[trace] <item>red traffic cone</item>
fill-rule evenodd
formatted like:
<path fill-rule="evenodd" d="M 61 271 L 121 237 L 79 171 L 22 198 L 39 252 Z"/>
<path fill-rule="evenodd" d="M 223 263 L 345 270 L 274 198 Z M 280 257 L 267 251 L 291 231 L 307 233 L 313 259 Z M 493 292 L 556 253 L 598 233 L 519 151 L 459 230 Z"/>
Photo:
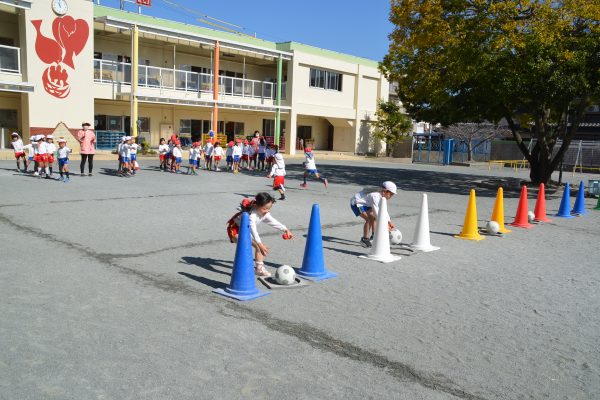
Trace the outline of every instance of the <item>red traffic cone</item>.
<path fill-rule="evenodd" d="M 523 228 L 528 228 L 528 229 L 532 227 L 528 220 L 528 206 L 527 187 L 523 184 L 521 192 L 520 198 L 514 222 L 510 225 Z"/>
<path fill-rule="evenodd" d="M 535 207 L 534 213 L 535 215 L 534 220 L 544 222 L 552 222 L 547 217 L 545 199 L 545 188 L 544 183 L 541 183 L 539 188 L 538 195 Z"/>

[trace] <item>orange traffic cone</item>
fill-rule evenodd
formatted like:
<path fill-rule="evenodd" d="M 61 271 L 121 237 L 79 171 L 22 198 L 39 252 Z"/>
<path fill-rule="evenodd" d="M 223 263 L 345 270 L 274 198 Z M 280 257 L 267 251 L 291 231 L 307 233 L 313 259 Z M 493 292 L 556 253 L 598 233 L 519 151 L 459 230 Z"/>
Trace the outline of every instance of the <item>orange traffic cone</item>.
<path fill-rule="evenodd" d="M 528 217 L 528 206 L 527 187 L 523 184 L 521 191 L 521 193 L 518 207 L 514 222 L 509 225 L 529 229 L 534 225 L 529 224 Z"/>
<path fill-rule="evenodd" d="M 461 234 L 454 236 L 458 238 L 479 241 L 485 239 L 479 234 L 478 227 L 478 220 L 477 216 L 476 203 L 475 190 L 471 188 L 470 195 L 468 204 L 464 221 L 464 225 Z"/>
<path fill-rule="evenodd" d="M 538 195 L 534 212 L 535 216 L 533 220 L 543 222 L 552 222 L 547 217 L 545 201 L 545 188 L 544 183 L 541 183 L 539 188 Z"/>
<path fill-rule="evenodd" d="M 512 232 L 505 228 L 504 221 L 504 209 L 503 192 L 503 188 L 499 186 L 497 193 L 496 199 L 492 215 L 490 221 L 496 221 L 500 226 L 499 232 L 503 233 L 507 233 Z"/>

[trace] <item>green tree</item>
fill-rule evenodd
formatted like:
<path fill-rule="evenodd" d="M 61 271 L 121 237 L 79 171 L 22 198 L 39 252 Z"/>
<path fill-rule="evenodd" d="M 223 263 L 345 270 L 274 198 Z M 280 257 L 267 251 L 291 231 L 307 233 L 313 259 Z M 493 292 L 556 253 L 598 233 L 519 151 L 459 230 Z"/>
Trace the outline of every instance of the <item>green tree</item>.
<path fill-rule="evenodd" d="M 391 0 L 390 20 L 396 26 L 391 34 L 389 52 L 379 67 L 388 78 L 399 83 L 399 96 L 410 115 L 416 119 L 437 122 L 447 126 L 455 123 L 491 121 L 496 123 L 505 118 L 516 142 L 530 164 L 530 178 L 533 183 L 548 182 L 568 147 L 587 107 L 598 102 L 600 95 L 600 2 L 581 0 Z M 530 151 L 520 135 L 524 129 L 530 130 L 536 141 Z M 553 158 L 553 151 L 558 139 L 564 140 Z"/>
<path fill-rule="evenodd" d="M 411 119 L 401 112 L 400 106 L 396 102 L 379 100 L 376 112 L 376 120 L 370 121 L 370 123 L 374 128 L 373 137 L 378 140 L 382 141 L 386 143 L 386 156 L 390 156 L 394 145 L 403 139 L 403 137 L 412 132 L 413 125 Z"/>

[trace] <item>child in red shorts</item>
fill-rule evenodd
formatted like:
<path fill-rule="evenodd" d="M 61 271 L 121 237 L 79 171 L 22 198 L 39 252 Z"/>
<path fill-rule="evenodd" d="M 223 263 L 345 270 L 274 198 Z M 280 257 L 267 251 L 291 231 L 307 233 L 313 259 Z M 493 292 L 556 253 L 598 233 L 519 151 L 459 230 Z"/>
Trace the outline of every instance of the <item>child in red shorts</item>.
<path fill-rule="evenodd" d="M 286 171 L 285 168 L 285 163 L 283 157 L 279 152 L 278 146 L 274 144 L 273 149 L 274 153 L 273 158 L 273 165 L 271 171 L 267 177 L 269 178 L 274 177 L 273 186 L 273 190 L 277 190 L 280 194 L 280 200 L 285 200 L 285 187 L 284 187 Z"/>
<path fill-rule="evenodd" d="M 259 276 L 267 277 L 272 274 L 264 268 L 264 260 L 269 252 L 269 248 L 262 242 L 258 232 L 258 226 L 262 221 L 274 228 L 284 232 L 283 238 L 288 239 L 293 239 L 293 233 L 269 214 L 275 200 L 270 194 L 263 192 L 257 194 L 254 200 L 244 199 L 241 204 L 239 209 L 240 211 L 230 218 L 227 224 L 227 232 L 231 243 L 236 243 L 238 239 L 240 221 L 243 212 L 249 213 L 249 222 L 251 234 L 252 244 L 255 250 L 255 273 Z"/>

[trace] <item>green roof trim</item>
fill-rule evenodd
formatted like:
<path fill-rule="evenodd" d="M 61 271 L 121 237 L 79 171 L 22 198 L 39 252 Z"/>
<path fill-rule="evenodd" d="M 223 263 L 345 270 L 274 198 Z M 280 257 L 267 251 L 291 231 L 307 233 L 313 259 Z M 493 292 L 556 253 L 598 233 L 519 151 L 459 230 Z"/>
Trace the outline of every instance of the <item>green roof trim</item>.
<path fill-rule="evenodd" d="M 351 55 L 317 47 L 291 41 L 292 42 L 287 42 L 277 43 L 277 49 L 281 51 L 298 51 L 310 54 L 324 57 L 372 67 L 377 68 L 380 63 L 377 61 L 361 57 Z"/>
<path fill-rule="evenodd" d="M 245 35 L 231 33 L 184 23 L 131 12 L 105 6 L 94 4 L 94 17 L 109 17 L 129 21 L 133 23 L 152 25 L 184 32 L 200 36 L 226 41 L 230 41 L 275 51 L 286 52 L 297 51 L 333 59 L 377 68 L 379 64 L 378 61 L 320 48 L 292 41 L 277 43 Z"/>

